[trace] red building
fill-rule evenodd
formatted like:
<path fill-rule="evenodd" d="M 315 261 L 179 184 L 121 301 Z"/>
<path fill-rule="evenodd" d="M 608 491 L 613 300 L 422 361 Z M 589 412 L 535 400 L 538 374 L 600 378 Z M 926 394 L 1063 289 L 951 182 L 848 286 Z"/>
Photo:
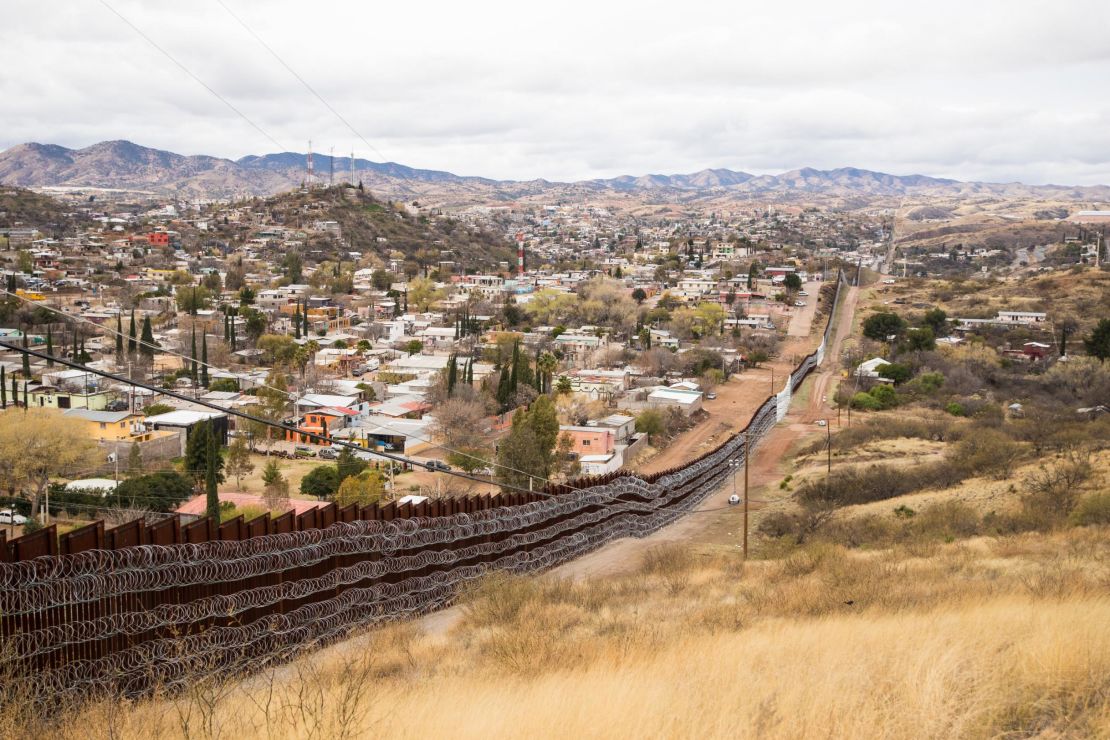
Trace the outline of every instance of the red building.
<path fill-rule="evenodd" d="M 305 414 L 303 418 L 297 426 L 297 430 L 287 432 L 287 440 L 302 443 L 321 444 L 316 439 L 309 437 L 306 433 L 324 436 L 325 432 L 329 436 L 336 431 L 346 427 L 351 417 L 356 416 L 357 412 L 351 409 L 332 407 L 326 407 L 313 410 Z"/>
<path fill-rule="evenodd" d="M 166 232 L 152 232 L 147 235 L 148 242 L 153 246 L 170 246 L 170 234 Z"/>

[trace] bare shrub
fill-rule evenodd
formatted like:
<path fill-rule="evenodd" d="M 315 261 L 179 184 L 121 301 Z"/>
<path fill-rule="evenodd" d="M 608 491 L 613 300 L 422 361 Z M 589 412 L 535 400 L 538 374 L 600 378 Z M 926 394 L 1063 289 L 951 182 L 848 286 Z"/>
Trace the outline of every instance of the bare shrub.
<path fill-rule="evenodd" d="M 1025 479 L 1025 487 L 1028 493 L 1023 503 L 1029 509 L 1045 512 L 1060 521 L 1075 509 L 1081 495 L 1080 486 L 1092 477 L 1093 469 L 1090 458 L 1090 451 L 1085 449 L 1075 449 L 1064 454 L 1058 462 L 1051 466 L 1042 465 Z"/>
<path fill-rule="evenodd" d="M 1022 455 L 1023 451 L 1020 445 L 998 430 L 979 427 L 962 439 L 950 453 L 949 457 L 950 463 L 961 466 L 971 473 L 992 475 L 1000 479 L 1008 478 L 1012 473 L 1014 465 Z"/>

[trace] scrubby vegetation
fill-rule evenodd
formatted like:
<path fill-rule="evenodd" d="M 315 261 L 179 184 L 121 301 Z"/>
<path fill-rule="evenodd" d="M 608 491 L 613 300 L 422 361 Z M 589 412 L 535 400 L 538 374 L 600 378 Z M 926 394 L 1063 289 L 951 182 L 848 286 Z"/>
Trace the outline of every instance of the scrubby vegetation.
<path fill-rule="evenodd" d="M 89 709 L 51 733 L 61 738 L 82 735 L 86 727 L 99 726 L 114 737 L 368 737 L 523 737 L 734 736 L 740 727 L 769 739 L 820 736 L 915 738 L 1030 736 L 1094 737 L 1110 733 L 1110 640 L 1105 629 L 1110 609 L 1105 593 L 1110 543 L 1103 530 L 1080 528 L 1050 535 L 1031 534 L 944 544 L 944 532 L 967 533 L 958 508 L 913 515 L 914 528 L 937 536 L 889 549 L 879 556 L 821 542 L 806 545 L 779 559 L 743 562 L 737 553 L 705 553 L 678 545 L 650 551 L 639 568 L 615 577 L 578 581 L 493 575 L 465 597 L 460 620 L 453 630 L 425 635 L 417 622 L 397 625 L 242 683 L 198 686 L 182 695 L 133 705 L 106 703 Z"/>

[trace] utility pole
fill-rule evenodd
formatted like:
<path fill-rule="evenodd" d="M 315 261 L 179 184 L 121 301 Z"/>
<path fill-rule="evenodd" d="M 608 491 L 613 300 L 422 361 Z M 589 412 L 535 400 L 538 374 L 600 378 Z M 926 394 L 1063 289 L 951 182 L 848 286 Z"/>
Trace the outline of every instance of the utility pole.
<path fill-rule="evenodd" d="M 743 432 L 744 449 L 744 482 L 743 511 L 743 525 L 744 529 L 743 540 L 743 556 L 746 562 L 748 557 L 749 549 L 748 533 L 749 529 L 749 473 L 750 457 L 751 451 L 749 445 L 749 435 L 747 431 Z"/>
<path fill-rule="evenodd" d="M 826 419 L 827 441 L 827 448 L 828 452 L 827 463 L 827 474 L 831 476 L 831 427 L 828 425 L 828 421 Z"/>

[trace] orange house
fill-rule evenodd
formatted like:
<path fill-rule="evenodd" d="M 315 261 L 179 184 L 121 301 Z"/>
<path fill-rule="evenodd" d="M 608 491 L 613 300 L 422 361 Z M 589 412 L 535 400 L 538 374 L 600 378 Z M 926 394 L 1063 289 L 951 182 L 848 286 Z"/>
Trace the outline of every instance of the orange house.
<path fill-rule="evenodd" d="M 297 425 L 297 430 L 287 432 L 287 440 L 297 443 L 304 443 L 321 444 L 316 440 L 306 435 L 313 434 L 322 435 L 326 432 L 329 436 L 338 430 L 347 427 L 351 417 L 355 416 L 359 413 L 353 410 L 331 407 L 324 407 L 306 413 Z"/>
<path fill-rule="evenodd" d="M 580 455 L 602 455 L 614 452 L 616 444 L 615 429 L 590 426 L 560 426 L 560 436 L 567 435 L 574 443 L 572 451 Z"/>

